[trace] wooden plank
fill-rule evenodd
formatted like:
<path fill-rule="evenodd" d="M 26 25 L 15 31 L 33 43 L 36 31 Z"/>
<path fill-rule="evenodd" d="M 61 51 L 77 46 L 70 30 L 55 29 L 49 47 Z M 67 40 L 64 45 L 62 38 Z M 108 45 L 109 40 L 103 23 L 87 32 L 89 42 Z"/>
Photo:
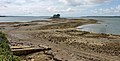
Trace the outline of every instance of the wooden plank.
<path fill-rule="evenodd" d="M 13 54 L 19 56 L 23 55 L 27 55 L 33 53 L 42 51 L 51 50 L 51 48 L 46 48 L 48 49 L 44 48 L 29 48 L 25 49 L 18 49 L 12 50 Z"/>

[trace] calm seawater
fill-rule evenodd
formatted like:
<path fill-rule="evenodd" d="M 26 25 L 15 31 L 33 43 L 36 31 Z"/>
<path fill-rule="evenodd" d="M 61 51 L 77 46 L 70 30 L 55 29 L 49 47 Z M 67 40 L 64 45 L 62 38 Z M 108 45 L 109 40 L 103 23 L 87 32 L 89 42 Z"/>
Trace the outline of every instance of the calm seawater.
<path fill-rule="evenodd" d="M 24 22 L 36 20 L 46 20 L 46 19 L 51 17 L 46 16 L 16 16 L 14 17 L 0 17 L 0 22 Z"/>
<path fill-rule="evenodd" d="M 102 23 L 100 24 L 90 24 L 77 27 L 79 28 L 83 31 L 88 31 L 94 33 L 100 33 L 113 34 L 120 35 L 120 18 L 92 18 L 90 19 L 94 19 L 98 20 L 99 23 Z"/>

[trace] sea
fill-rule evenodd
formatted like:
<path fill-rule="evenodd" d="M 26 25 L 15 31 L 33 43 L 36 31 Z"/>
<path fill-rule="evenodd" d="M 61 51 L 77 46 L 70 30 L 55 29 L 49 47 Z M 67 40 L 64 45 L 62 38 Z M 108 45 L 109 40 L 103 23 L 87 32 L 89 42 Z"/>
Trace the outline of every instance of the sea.
<path fill-rule="evenodd" d="M 82 19 L 93 19 L 98 20 L 98 24 L 89 24 L 81 26 L 78 26 L 77 28 L 83 31 L 86 31 L 94 33 L 100 33 L 111 34 L 120 35 L 120 17 L 86 17 Z M 25 22 L 37 20 L 49 20 L 47 19 L 51 17 L 49 16 L 9 16 L 7 17 L 0 17 L 0 22 Z M 77 19 L 81 17 L 66 17 L 64 18 L 68 18 Z"/>
<path fill-rule="evenodd" d="M 101 18 L 103 17 L 98 18 L 100 17 L 94 18 L 96 17 L 93 17 L 89 18 L 84 18 L 87 19 L 93 19 L 98 20 L 98 24 L 89 24 L 77 27 L 78 28 L 83 31 L 86 31 L 94 33 L 102 33 L 109 34 L 120 35 L 120 18 L 116 18 L 110 17 L 112 18 L 105 17 Z"/>
<path fill-rule="evenodd" d="M 25 22 L 37 20 L 49 20 L 47 19 L 51 17 L 49 16 L 8 16 L 6 17 L 0 17 L 0 22 Z"/>

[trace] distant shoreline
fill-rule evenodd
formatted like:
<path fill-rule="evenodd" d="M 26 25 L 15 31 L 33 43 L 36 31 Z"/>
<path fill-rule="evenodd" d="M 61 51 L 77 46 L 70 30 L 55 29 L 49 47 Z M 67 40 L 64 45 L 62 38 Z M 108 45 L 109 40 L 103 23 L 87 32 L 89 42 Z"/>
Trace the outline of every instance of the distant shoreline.
<path fill-rule="evenodd" d="M 88 17 L 89 18 L 89 17 L 91 18 L 91 17 L 96 17 L 96 18 L 98 17 L 98 18 L 120 18 L 120 16 L 80 16 L 80 17 L 77 17 L 77 18 L 84 18 L 85 17 L 85 18 Z M 51 16 L 5 16 L 4 15 L 3 16 L 1 15 L 0 17 L 50 17 L 51 18 Z M 69 18 L 69 17 L 62 17 L 62 18 Z M 74 18 L 74 17 L 70 17 L 70 18 Z M 75 18 L 76 18 L 76 17 Z"/>
<path fill-rule="evenodd" d="M 0 16 L 1 17 L 8 17 L 6 16 Z"/>
<path fill-rule="evenodd" d="M 81 18 L 120 18 L 120 16 L 84 16 Z"/>
<path fill-rule="evenodd" d="M 0 16 L 1 17 L 52 17 L 50 16 Z"/>

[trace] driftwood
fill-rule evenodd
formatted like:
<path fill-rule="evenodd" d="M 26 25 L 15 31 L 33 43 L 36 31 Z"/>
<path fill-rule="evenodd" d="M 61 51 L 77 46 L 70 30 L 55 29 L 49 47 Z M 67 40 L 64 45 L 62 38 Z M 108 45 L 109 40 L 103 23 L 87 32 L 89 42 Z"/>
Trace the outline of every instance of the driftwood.
<path fill-rule="evenodd" d="M 12 48 L 12 50 L 13 54 L 18 56 L 31 54 L 32 53 L 43 51 L 43 52 L 49 50 L 51 50 L 51 48 L 42 48 L 44 47 L 38 48 L 33 48 L 27 47 L 29 48 L 19 47 L 14 48 L 16 47 Z"/>

